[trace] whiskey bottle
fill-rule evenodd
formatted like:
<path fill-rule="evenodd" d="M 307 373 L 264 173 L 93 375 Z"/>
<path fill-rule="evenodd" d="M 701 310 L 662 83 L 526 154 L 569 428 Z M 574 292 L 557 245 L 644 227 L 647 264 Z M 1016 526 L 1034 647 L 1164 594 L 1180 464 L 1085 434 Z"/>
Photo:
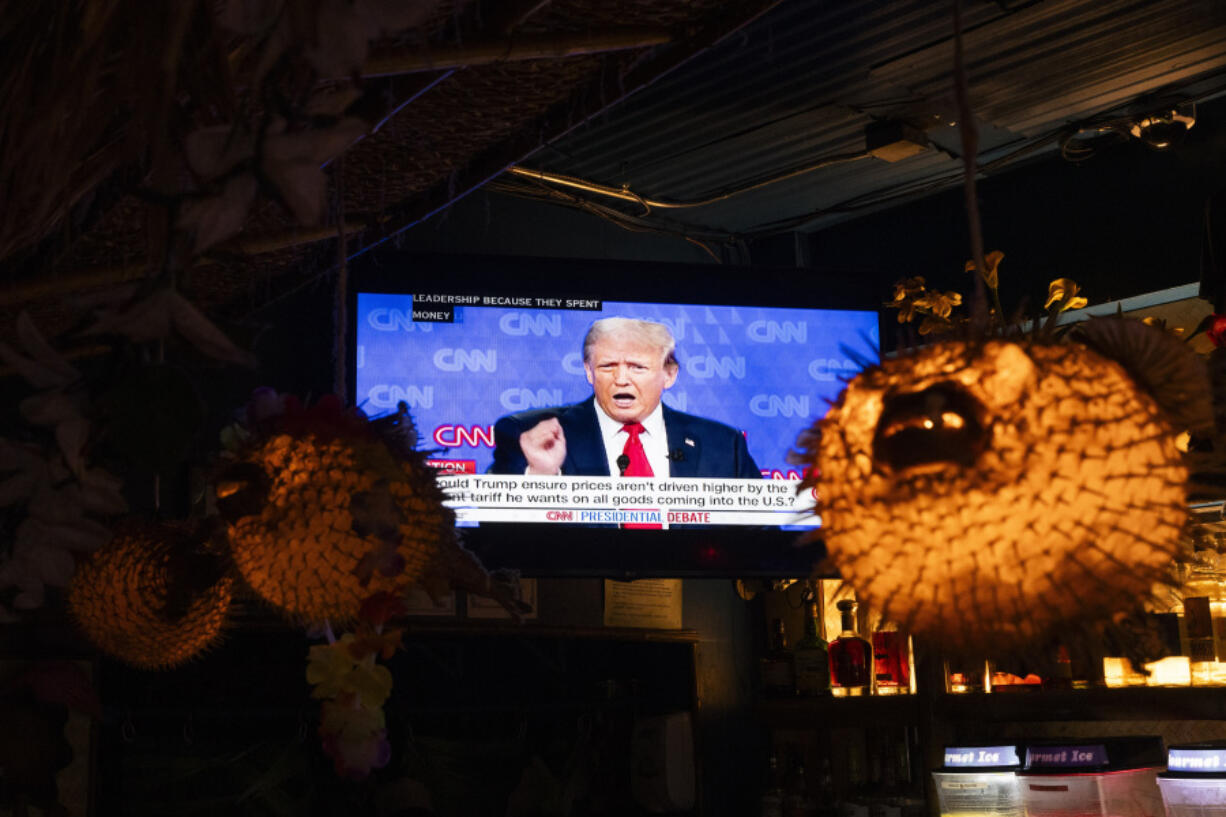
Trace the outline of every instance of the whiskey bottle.
<path fill-rule="evenodd" d="M 783 620 L 779 618 L 772 619 L 771 641 L 768 653 L 760 659 L 760 688 L 762 695 L 770 697 L 786 697 L 795 695 L 793 659 L 792 653 L 787 647 L 785 628 Z"/>
<path fill-rule="evenodd" d="M 816 593 L 810 591 L 805 598 L 805 629 L 803 637 L 793 647 L 794 680 L 797 694 L 803 696 L 821 696 L 830 694 L 831 683 L 830 678 L 829 646 L 824 637 L 824 630 L 819 601 Z"/>
<path fill-rule="evenodd" d="M 831 669 L 831 689 L 834 696 L 862 696 L 871 693 L 871 672 L 873 664 L 873 653 L 869 642 L 858 635 L 855 625 L 856 601 L 845 598 L 836 603 L 842 617 L 842 632 L 829 646 L 829 653 Z"/>
<path fill-rule="evenodd" d="M 890 695 L 910 692 L 910 669 L 906 638 L 892 622 L 884 621 L 872 635 L 874 675 L 876 694 L 883 695 Z"/>

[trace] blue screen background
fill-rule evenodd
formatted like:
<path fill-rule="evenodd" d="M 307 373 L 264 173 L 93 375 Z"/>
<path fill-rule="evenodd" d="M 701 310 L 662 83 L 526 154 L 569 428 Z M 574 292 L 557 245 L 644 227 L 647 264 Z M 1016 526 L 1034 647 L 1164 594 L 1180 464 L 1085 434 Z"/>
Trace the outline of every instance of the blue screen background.
<path fill-rule="evenodd" d="M 603 302 L 601 311 L 454 306 L 454 323 L 412 322 L 412 294 L 358 293 L 356 316 L 355 402 L 373 417 L 394 411 L 399 400 L 407 402 L 426 449 L 439 449 L 439 458 L 473 460 L 480 474 L 492 463 L 492 424 L 501 416 L 526 409 L 578 402 L 592 394 L 582 369 L 581 342 L 592 320 L 617 315 L 667 323 L 676 338 L 680 372 L 675 385 L 664 394 L 664 402 L 675 409 L 714 419 L 745 431 L 750 452 L 761 469 L 776 478 L 798 477 L 799 467 L 786 461 L 799 433 L 824 414 L 843 387 L 843 381 L 860 370 L 857 361 L 878 359 L 878 320 L 876 312 L 755 307 Z"/>

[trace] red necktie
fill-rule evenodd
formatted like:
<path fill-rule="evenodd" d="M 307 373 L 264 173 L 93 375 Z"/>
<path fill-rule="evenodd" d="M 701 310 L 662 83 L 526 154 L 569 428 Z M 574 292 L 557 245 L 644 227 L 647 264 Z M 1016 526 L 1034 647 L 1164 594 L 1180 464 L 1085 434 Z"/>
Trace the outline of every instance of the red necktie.
<path fill-rule="evenodd" d="M 623 426 L 623 430 L 627 432 L 628 437 L 622 453 L 629 460 L 623 472 L 624 477 L 650 477 L 654 475 L 639 436 L 645 430 L 641 423 L 628 423 Z M 649 523 L 625 523 L 623 527 L 629 529 L 660 529 L 662 525 Z"/>
<path fill-rule="evenodd" d="M 629 461 L 623 473 L 627 477 L 650 477 L 654 475 L 639 436 L 645 429 L 641 423 L 628 423 L 623 426 L 623 430 L 627 432 L 628 437 L 622 453 L 627 456 Z"/>

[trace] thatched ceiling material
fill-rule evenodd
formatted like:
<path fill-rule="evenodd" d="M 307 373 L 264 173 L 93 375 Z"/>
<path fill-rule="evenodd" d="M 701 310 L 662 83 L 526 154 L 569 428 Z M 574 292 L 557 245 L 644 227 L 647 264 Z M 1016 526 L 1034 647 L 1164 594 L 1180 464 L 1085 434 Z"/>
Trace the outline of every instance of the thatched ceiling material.
<path fill-rule="evenodd" d="M 521 132 L 553 106 L 566 101 L 576 86 L 592 77 L 603 64 L 597 57 L 585 57 L 556 61 L 533 61 L 492 65 L 459 72 L 412 103 L 411 109 L 391 119 L 382 129 L 356 145 L 345 155 L 345 213 L 375 213 L 446 180 L 489 144 Z"/>
<path fill-rule="evenodd" d="M 46 299 L 61 299 L 63 309 L 41 309 L 50 335 L 72 322 L 64 295 L 144 276 L 147 270 L 169 270 L 203 304 L 234 304 L 236 313 L 295 283 L 269 285 L 285 271 L 301 282 L 318 275 L 339 258 L 334 241 L 313 249 L 302 244 L 332 238 L 342 217 L 354 248 L 375 244 L 459 197 L 515 161 L 702 51 L 779 0 L 523 0 L 491 2 L 472 0 L 315 0 L 295 5 L 272 0 L 198 0 L 152 12 L 130 0 L 103 0 L 81 21 L 79 5 L 65 0 L 29 8 L 0 25 L 0 33 L 22 34 L 26 47 L 0 60 L 11 67 L 0 82 L 0 194 L 23 215 L 0 224 L 0 272 L 9 288 L 0 305 L 11 310 Z M 359 119 L 368 132 L 345 150 L 346 138 Z"/>

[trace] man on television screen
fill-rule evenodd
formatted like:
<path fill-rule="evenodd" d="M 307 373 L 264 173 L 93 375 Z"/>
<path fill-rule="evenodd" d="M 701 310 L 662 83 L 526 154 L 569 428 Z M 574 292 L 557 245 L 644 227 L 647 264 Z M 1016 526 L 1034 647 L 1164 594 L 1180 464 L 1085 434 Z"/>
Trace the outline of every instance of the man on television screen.
<path fill-rule="evenodd" d="M 592 323 L 583 343 L 584 371 L 593 389 L 592 397 L 573 405 L 526 411 L 502 417 L 494 426 L 495 448 L 491 473 L 510 474 L 657 477 L 761 478 L 761 472 L 749 453 L 744 437 L 736 428 L 674 410 L 661 403 L 662 392 L 676 382 L 679 369 L 672 332 L 661 323 L 612 316 Z"/>

